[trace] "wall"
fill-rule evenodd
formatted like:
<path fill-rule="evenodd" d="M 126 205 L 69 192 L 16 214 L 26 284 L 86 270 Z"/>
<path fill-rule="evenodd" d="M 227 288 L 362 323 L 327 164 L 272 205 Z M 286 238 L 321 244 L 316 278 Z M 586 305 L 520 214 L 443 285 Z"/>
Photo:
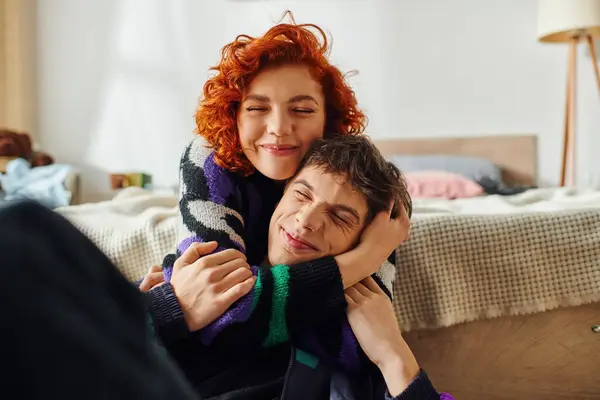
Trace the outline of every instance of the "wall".
<path fill-rule="evenodd" d="M 35 39 L 36 17 L 35 8 L 36 0 L 0 0 L 0 128 L 7 128 L 20 131 L 24 131 L 34 135 L 37 129 L 36 124 L 37 116 L 35 96 L 36 83 L 35 60 L 36 52 Z"/>
<path fill-rule="evenodd" d="M 77 164 L 82 169 L 85 195 L 88 199 L 107 191 L 109 170 L 144 170 L 153 174 L 158 185 L 176 184 L 178 160 L 183 146 L 191 138 L 194 127 L 193 114 L 209 66 L 217 63 L 220 48 L 241 32 L 257 36 L 278 20 L 286 8 L 293 9 L 297 22 L 313 22 L 321 25 L 334 37 L 332 60 L 344 70 L 359 70 L 359 74 L 351 79 L 361 104 L 370 117 L 368 132 L 375 137 L 425 137 L 463 135 L 533 133 L 539 135 L 541 185 L 558 183 L 568 48 L 561 45 L 543 45 L 536 41 L 536 0 L 479 1 L 401 0 L 256 1 L 244 0 L 199 1 L 195 0 L 40 0 L 38 11 L 39 103 L 39 131 L 42 145 L 61 161 Z M 600 166 L 591 162 L 600 141 L 600 104 L 588 51 L 582 46 L 579 52 L 577 106 L 579 183 L 588 182 L 591 173 L 600 175 Z"/>

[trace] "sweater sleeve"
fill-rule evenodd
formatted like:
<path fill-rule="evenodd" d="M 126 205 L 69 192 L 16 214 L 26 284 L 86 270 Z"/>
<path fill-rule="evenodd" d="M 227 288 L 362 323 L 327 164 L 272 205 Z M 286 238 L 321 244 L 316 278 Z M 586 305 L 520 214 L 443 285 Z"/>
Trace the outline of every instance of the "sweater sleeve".
<path fill-rule="evenodd" d="M 338 268 L 333 257 L 327 257 L 299 266 L 289 267 L 285 265 L 277 265 L 273 267 L 252 267 L 253 274 L 258 277 L 257 282 L 249 294 L 243 297 L 212 323 L 197 332 L 197 336 L 204 345 L 221 349 L 225 352 L 234 352 L 241 347 L 245 350 L 275 346 L 287 341 L 329 363 L 334 364 L 346 371 L 357 372 L 369 362 L 352 331 L 346 316 L 346 304 Z M 373 278 L 391 298 L 391 292 L 380 276 L 393 280 L 393 273 L 387 269 L 395 268 L 387 262 Z M 336 293 L 342 293 L 342 297 L 337 298 Z M 330 264 L 337 266 L 329 270 Z"/>
<path fill-rule="evenodd" d="M 438 393 L 432 384 L 424 370 L 421 370 L 417 376 L 402 393 L 397 396 L 392 398 L 387 392 L 384 400 L 455 400 L 450 394 L 444 393 Z"/>
<path fill-rule="evenodd" d="M 351 328 L 345 311 L 331 317 L 317 325 L 313 326 L 311 330 L 303 332 L 299 337 L 293 338 L 292 342 L 302 349 L 311 353 L 329 363 L 336 365 L 343 370 L 353 373 L 358 373 L 367 365 L 371 363 L 362 350 Z M 372 277 L 383 290 L 392 301 L 393 285 L 395 275 L 395 267 L 387 260 Z"/>
<path fill-rule="evenodd" d="M 213 152 L 205 147 L 201 137 L 191 141 L 181 157 L 180 170 L 180 198 L 179 205 L 181 217 L 177 240 L 178 244 L 176 251 L 166 256 L 163 261 L 163 269 L 166 283 L 147 296 L 152 320 L 152 327 L 163 342 L 169 341 L 171 337 L 180 337 L 183 320 L 183 314 L 169 284 L 175 260 L 194 242 L 218 241 L 219 246 L 215 252 L 228 248 L 234 248 L 245 253 L 244 224 L 241 212 L 243 206 L 240 191 L 232 174 L 215 163 Z M 252 330 L 263 335 L 261 343 L 268 345 L 287 340 L 289 332 L 298 331 L 313 323 L 343 310 L 346 305 L 338 265 L 331 256 L 314 261 L 290 266 L 277 266 L 271 269 L 258 267 L 252 269 L 258 278 L 252 291 L 237 302 L 227 313 L 204 330 L 201 335 L 202 341 L 210 341 L 227 326 L 234 323 L 244 322 L 244 331 Z M 250 310 L 254 318 L 248 318 Z"/>
<path fill-rule="evenodd" d="M 240 343 L 245 349 L 252 348 L 271 347 L 286 342 L 331 316 L 344 314 L 346 304 L 339 270 L 333 256 L 319 259 L 290 267 L 286 265 L 278 265 L 271 267 L 252 267 L 253 274 L 258 278 L 251 292 L 236 302 L 221 316 L 197 333 L 203 344 L 230 348 Z M 240 341 L 241 336 L 244 340 Z"/>

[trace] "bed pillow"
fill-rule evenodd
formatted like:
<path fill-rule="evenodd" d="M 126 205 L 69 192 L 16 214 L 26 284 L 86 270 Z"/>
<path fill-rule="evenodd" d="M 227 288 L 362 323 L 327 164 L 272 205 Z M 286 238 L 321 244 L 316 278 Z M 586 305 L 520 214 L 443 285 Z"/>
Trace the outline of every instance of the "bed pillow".
<path fill-rule="evenodd" d="M 461 175 L 468 179 L 475 181 L 484 178 L 502 185 L 501 168 L 492 162 L 483 158 L 464 156 L 442 155 L 413 155 L 393 154 L 386 158 L 393 163 L 404 173 L 422 171 L 445 171 Z"/>
<path fill-rule="evenodd" d="M 404 174 L 407 184 L 408 191 L 412 198 L 434 198 L 453 199 L 473 197 L 483 195 L 484 191 L 483 187 L 472 180 L 461 175 L 445 171 L 420 171 L 418 172 L 409 172 Z"/>

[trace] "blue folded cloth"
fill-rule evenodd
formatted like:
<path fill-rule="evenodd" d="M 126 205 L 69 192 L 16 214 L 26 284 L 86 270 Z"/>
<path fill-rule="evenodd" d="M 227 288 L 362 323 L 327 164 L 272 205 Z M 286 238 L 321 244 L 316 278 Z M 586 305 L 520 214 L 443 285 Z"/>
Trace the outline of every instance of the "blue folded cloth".
<path fill-rule="evenodd" d="M 52 209 L 63 206 L 69 205 L 72 193 L 66 189 L 64 185 L 65 180 L 71 171 L 71 166 L 62 164 L 54 164 L 32 168 L 27 160 L 21 158 L 17 158 L 9 162 L 6 167 L 6 173 L 0 173 L 0 185 L 4 194 L 5 201 L 30 199 L 37 201 Z"/>

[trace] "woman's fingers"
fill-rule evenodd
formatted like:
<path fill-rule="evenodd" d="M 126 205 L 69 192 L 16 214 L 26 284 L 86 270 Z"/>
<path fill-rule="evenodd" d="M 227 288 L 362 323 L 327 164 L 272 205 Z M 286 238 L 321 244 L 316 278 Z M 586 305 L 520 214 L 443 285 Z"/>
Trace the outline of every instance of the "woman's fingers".
<path fill-rule="evenodd" d="M 228 290 L 237 284 L 241 283 L 245 281 L 249 278 L 253 276 L 252 271 L 239 263 L 246 263 L 243 261 L 238 259 L 229 262 L 229 263 L 223 265 L 218 269 L 228 270 L 228 273 L 223 276 L 217 281 L 216 290 L 219 292 L 224 292 Z"/>
<path fill-rule="evenodd" d="M 164 276 L 161 267 L 157 266 L 152 266 L 149 270 L 148 274 L 144 278 L 140 284 L 139 288 L 142 292 L 146 292 L 158 285 L 164 283 Z"/>
<path fill-rule="evenodd" d="M 217 242 L 213 241 L 211 242 L 205 242 L 207 243 L 198 242 L 192 243 L 174 263 L 174 269 L 179 269 L 185 266 L 192 264 L 202 258 L 208 254 L 212 253 L 217 247 Z"/>
<path fill-rule="evenodd" d="M 155 266 L 151 266 L 149 270 L 149 273 L 154 273 L 161 272 L 162 274 L 162 267 L 158 265 L 153 265 Z"/>
<path fill-rule="evenodd" d="M 253 288 L 256 282 L 256 276 L 252 276 L 241 282 L 236 284 L 230 288 L 225 291 L 221 296 L 221 300 L 226 306 L 227 309 L 234 303 L 242 297 L 249 293 Z"/>
<path fill-rule="evenodd" d="M 237 250 L 231 249 L 227 249 L 222 251 L 202 257 L 197 261 L 200 266 L 205 268 L 224 264 L 228 262 L 236 259 L 240 259 L 246 262 L 246 256 L 241 252 Z"/>

